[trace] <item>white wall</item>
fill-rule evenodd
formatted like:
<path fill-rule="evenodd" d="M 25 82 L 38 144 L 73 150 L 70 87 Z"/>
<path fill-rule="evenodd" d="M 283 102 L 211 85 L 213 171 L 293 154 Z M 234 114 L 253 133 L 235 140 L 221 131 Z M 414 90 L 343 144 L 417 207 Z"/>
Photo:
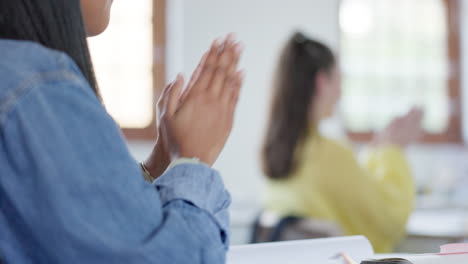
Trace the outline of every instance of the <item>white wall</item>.
<path fill-rule="evenodd" d="M 247 70 L 247 77 L 238 109 L 236 125 L 224 152 L 216 166 L 223 173 L 226 183 L 233 194 L 235 199 L 258 200 L 259 188 L 262 175 L 259 165 L 259 147 L 262 141 L 269 100 L 269 85 L 279 50 L 285 41 L 294 30 L 300 29 L 324 41 L 334 47 L 338 45 L 338 0 L 236 0 L 188 0 L 184 1 L 170 0 L 174 1 L 169 7 L 172 17 L 179 17 L 179 21 L 183 19 L 183 27 L 172 28 L 180 33 L 170 32 L 172 41 L 177 41 L 176 35 L 183 38 L 183 48 L 180 50 L 180 42 L 176 45 L 169 43 L 169 54 L 184 54 L 183 62 L 178 65 L 171 64 L 168 77 L 172 77 L 179 71 L 183 71 L 188 77 L 204 51 L 209 47 L 210 41 L 217 37 L 225 35 L 230 32 L 235 32 L 246 47 L 245 54 L 240 66 Z"/>

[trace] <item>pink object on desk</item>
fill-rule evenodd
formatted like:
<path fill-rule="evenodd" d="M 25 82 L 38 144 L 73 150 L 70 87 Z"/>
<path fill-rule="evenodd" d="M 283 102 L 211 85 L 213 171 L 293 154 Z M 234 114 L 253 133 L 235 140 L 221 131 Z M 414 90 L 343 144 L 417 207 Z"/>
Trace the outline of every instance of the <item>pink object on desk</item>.
<path fill-rule="evenodd" d="M 450 254 L 468 254 L 468 244 L 449 244 L 441 246 L 441 250 L 440 254 L 445 254 L 443 255 Z"/>

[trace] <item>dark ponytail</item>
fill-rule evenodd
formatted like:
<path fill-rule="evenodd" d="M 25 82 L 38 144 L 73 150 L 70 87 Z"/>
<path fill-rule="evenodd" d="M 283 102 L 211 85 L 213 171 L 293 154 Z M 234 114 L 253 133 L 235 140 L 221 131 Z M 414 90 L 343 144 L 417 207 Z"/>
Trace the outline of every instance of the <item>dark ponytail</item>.
<path fill-rule="evenodd" d="M 262 154 L 264 172 L 269 178 L 276 179 L 286 179 L 296 168 L 295 154 L 297 146 L 301 144 L 307 135 L 310 121 L 309 119 L 311 107 L 315 93 L 315 83 L 316 75 L 322 71 L 331 71 L 335 64 L 335 58 L 331 50 L 324 45 L 316 41 L 309 39 L 301 33 L 295 33 L 285 46 L 280 57 L 273 87 L 273 99 L 266 139 L 263 147 Z"/>
<path fill-rule="evenodd" d="M 32 41 L 41 44 L 46 47 L 64 52 L 70 56 L 78 66 L 96 94 L 99 97 L 98 87 L 93 68 L 87 43 L 87 36 L 82 16 L 81 9 L 80 0 L 0 0 L 0 38 L 18 40 Z"/>

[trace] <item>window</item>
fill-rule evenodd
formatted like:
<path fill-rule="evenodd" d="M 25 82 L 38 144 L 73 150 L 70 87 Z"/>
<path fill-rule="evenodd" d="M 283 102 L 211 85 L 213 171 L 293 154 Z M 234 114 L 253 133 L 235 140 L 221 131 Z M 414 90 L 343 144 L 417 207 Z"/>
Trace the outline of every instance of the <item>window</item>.
<path fill-rule="evenodd" d="M 426 134 L 424 140 L 434 142 L 454 142 L 461 141 L 460 113 L 459 97 L 460 90 L 459 79 L 459 41 L 458 0 L 343 0 L 340 12 L 341 40 L 341 56 L 343 71 L 343 91 L 342 110 L 345 124 L 352 138 L 358 140 L 369 140 L 374 131 L 384 128 L 394 117 L 405 113 L 413 106 L 418 106 L 425 110 L 423 125 Z"/>
<path fill-rule="evenodd" d="M 111 23 L 106 32 L 99 36 L 89 40 L 90 48 L 99 85 L 106 108 L 123 130 L 128 139 L 150 139 L 156 137 L 155 120 L 155 101 L 164 84 L 164 58 L 161 54 L 164 47 L 164 0 L 140 0 L 138 1 L 115 1 L 113 6 Z M 156 12 L 153 19 L 153 10 Z"/>

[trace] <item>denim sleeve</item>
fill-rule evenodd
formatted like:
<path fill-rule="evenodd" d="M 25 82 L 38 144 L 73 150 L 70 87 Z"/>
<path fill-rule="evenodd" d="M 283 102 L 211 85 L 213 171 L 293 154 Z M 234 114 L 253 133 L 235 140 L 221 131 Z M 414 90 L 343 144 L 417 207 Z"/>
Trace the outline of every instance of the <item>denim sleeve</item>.
<path fill-rule="evenodd" d="M 210 218 L 216 223 L 221 231 L 222 240 L 227 248 L 229 243 L 228 239 L 229 235 L 229 217 L 228 208 L 231 202 L 230 196 L 224 189 L 223 183 L 220 179 L 219 175 L 213 170 L 204 165 L 184 164 L 173 168 L 159 178 L 153 183 L 159 192 L 163 206 L 170 206 L 174 201 L 182 200 L 192 205 L 205 211 Z M 224 197 L 224 199 L 219 199 L 219 197 Z"/>
<path fill-rule="evenodd" d="M 139 166 L 130 155 L 119 129 L 81 78 L 68 72 L 57 72 L 40 78 L 28 84 L 11 102 L 8 111 L 0 112 L 0 251 L 5 263 L 197 263 L 215 264 L 224 263 L 228 242 L 228 209 L 230 197 L 224 186 L 220 176 L 216 171 L 203 165 L 183 164 L 173 167 L 151 185 L 143 180 Z"/>

